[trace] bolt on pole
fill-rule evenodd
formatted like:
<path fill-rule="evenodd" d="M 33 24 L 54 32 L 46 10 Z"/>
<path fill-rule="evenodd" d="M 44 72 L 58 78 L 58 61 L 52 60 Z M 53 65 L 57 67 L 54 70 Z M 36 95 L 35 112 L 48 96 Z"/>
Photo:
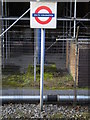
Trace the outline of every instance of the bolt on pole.
<path fill-rule="evenodd" d="M 44 72 L 44 58 L 45 44 L 45 29 L 42 28 L 41 31 L 41 64 L 40 77 L 40 108 L 41 112 L 43 109 L 43 86 Z"/>

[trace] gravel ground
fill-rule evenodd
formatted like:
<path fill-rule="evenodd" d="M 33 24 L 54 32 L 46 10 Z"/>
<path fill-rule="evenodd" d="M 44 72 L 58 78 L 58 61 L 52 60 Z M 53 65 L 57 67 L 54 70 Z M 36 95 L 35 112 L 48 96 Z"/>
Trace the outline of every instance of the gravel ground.
<path fill-rule="evenodd" d="M 90 117 L 86 115 L 88 115 L 88 106 L 72 106 L 68 105 L 70 106 L 62 105 L 64 106 L 59 105 L 47 104 L 43 105 L 43 110 L 40 114 L 40 105 L 38 104 L 6 104 L 2 106 L 1 105 L 2 113 L 1 119 L 4 119 L 5 120 L 5 118 L 8 119 L 6 118 L 10 119 L 14 119 L 15 120 L 17 117 L 20 120 L 20 119 L 24 120 L 26 117 L 27 119 L 31 118 L 29 119 L 34 118 L 34 119 L 41 118 L 46 119 L 50 120 L 48 119 L 61 118 L 65 118 L 66 120 L 72 118 L 70 119 L 74 118 L 76 120 L 76 119 L 79 120 L 77 119 L 84 120 L 90 120 Z"/>

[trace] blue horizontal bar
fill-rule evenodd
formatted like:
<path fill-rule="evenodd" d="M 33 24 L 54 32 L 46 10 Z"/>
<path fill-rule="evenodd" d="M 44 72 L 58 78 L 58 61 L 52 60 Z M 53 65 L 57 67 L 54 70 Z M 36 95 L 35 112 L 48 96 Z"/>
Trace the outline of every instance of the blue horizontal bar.
<path fill-rule="evenodd" d="M 35 17 L 55 17 L 55 14 L 51 13 L 53 14 L 45 13 L 33 13 L 32 16 Z"/>

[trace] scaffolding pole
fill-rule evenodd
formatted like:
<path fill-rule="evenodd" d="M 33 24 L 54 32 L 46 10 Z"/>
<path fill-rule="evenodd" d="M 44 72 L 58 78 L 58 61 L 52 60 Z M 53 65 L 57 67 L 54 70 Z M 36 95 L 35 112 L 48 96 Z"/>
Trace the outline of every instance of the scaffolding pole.
<path fill-rule="evenodd" d="M 67 29 L 68 26 L 68 22 L 66 20 L 66 38 L 67 36 L 68 27 Z M 68 10 L 67 12 L 68 7 L 68 3 L 66 3 L 66 16 L 68 16 Z"/>
<path fill-rule="evenodd" d="M 10 59 L 10 36 L 8 31 L 8 56 Z M 8 7 L 8 17 L 9 15 L 9 2 L 8 5 L 7 9 Z M 9 20 L 7 20 L 8 22 L 7 21 L 7 26 L 9 26 Z"/>
<path fill-rule="evenodd" d="M 19 18 L 14 21 L 16 22 L 14 22 L 4 31 L 0 34 L 0 38 L 1 37 L 9 30 L 17 23 L 20 19 L 30 11 L 30 8 L 22 14 Z"/>
<path fill-rule="evenodd" d="M 1 40 L 2 38 L 2 66 L 4 69 L 4 36 L 3 34 Z M 2 18 L 3 18 L 4 13 L 3 8 L 3 0 L 2 1 Z M 3 33 L 4 30 L 4 23 L 2 19 L 2 31 Z"/>
<path fill-rule="evenodd" d="M 70 0 L 70 19 L 72 16 L 72 0 Z M 71 25 L 72 27 L 71 22 L 70 20 L 70 33 L 69 33 L 71 37 Z"/>
<path fill-rule="evenodd" d="M 63 21 L 63 38 L 64 40 L 64 36 L 65 28 L 65 21 Z M 64 50 L 64 41 L 63 39 L 63 43 L 62 52 L 62 56 L 63 58 Z M 65 14 L 65 8 L 64 10 L 64 16 Z M 65 7 L 65 6 L 64 5 L 64 7 Z"/>
<path fill-rule="evenodd" d="M 68 67 L 70 73 L 70 42 L 72 41 L 68 41 Z M 72 16 L 72 0 L 70 0 L 70 19 Z M 72 29 L 71 31 L 72 23 L 72 22 L 71 20 L 69 24 L 70 28 L 69 32 L 70 38 L 72 36 L 71 33 Z"/>
<path fill-rule="evenodd" d="M 76 41 L 76 51 L 75 56 L 76 54 L 75 61 L 75 74 L 74 87 L 75 91 L 74 89 L 75 98 L 75 102 L 76 104 L 77 94 L 77 72 L 78 60 L 78 41 L 79 29 L 79 25 L 77 28 Z"/>
<path fill-rule="evenodd" d="M 59 37 L 58 40 L 57 38 L 55 42 L 58 41 L 64 41 L 62 40 L 67 41 L 75 41 L 75 38 L 69 38 L 65 39 L 67 38 L 63 39 L 62 38 L 60 39 Z M 84 41 L 88 42 L 86 41 L 90 42 L 90 39 L 85 38 L 87 39 L 79 38 L 78 41 L 82 41 L 86 42 Z"/>
<path fill-rule="evenodd" d="M 78 0 L 75 0 L 74 7 L 74 33 L 73 37 L 75 38 L 76 34 L 76 1 Z"/>
<path fill-rule="evenodd" d="M 63 40 L 63 44 L 62 51 L 62 58 L 64 54 L 64 40 Z M 65 22 L 63 20 L 63 39 L 64 39 L 64 32 Z"/>
<path fill-rule="evenodd" d="M 37 62 L 36 64 L 37 60 L 36 61 L 37 58 L 37 48 L 36 50 L 37 44 L 36 46 L 37 36 L 36 38 L 37 34 L 37 29 L 34 29 L 34 83 L 36 80 L 36 66 Z"/>
<path fill-rule="evenodd" d="M 8 44 L 7 35 L 7 31 L 5 37 L 6 37 L 5 41 L 6 39 L 6 52 L 5 50 L 6 54 L 5 56 L 7 61 L 8 56 Z M 6 0 L 5 1 L 5 17 L 7 17 L 7 5 Z M 7 20 L 5 20 L 5 29 L 7 29 Z"/>
<path fill-rule="evenodd" d="M 70 18 L 57 18 L 58 21 L 74 21 L 74 17 Z M 17 20 L 19 18 L 13 17 L 14 18 L 10 17 L 6 17 L 4 18 L 0 18 L 0 20 Z M 76 18 L 76 21 L 89 22 L 90 20 L 90 19 L 86 18 L 87 19 L 83 18 Z M 26 21 L 31 19 L 29 18 L 25 18 L 27 17 L 19 19 L 21 20 L 25 20 Z"/>
<path fill-rule="evenodd" d="M 0 37 L 0 90 L 1 88 L 0 92 L 0 96 L 2 96 L 2 52 L 1 54 L 2 50 L 2 42 Z M 1 4 L 0 2 L 0 18 L 1 16 L 2 12 L 1 14 L 2 11 L 1 8 L 2 10 Z M 2 24 L 0 20 L 0 34 L 2 29 L 1 28 Z M 2 108 L 0 108 L 0 117 L 1 119 L 2 111 L 1 113 Z M 0 100 L 0 106 L 2 104 L 2 100 Z"/>

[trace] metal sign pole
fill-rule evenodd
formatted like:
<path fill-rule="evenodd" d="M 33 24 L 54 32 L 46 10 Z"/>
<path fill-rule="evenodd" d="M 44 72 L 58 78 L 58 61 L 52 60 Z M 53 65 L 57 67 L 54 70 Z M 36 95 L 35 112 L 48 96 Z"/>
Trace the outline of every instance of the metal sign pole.
<path fill-rule="evenodd" d="M 44 57 L 45 43 L 45 29 L 42 28 L 41 31 L 41 65 L 40 78 L 40 109 L 42 112 L 43 108 L 43 85 L 44 71 Z"/>
<path fill-rule="evenodd" d="M 30 2 L 30 9 L 31 7 L 30 14 L 30 27 L 33 28 L 41 28 L 41 64 L 40 68 L 41 66 L 40 71 L 40 109 L 42 112 L 43 108 L 43 87 L 44 71 L 44 61 L 45 45 L 45 29 L 49 28 L 51 29 L 56 28 L 56 24 L 57 12 L 57 2 Z M 47 14 L 46 12 L 47 10 Z M 43 19 L 44 18 L 46 19 Z"/>

